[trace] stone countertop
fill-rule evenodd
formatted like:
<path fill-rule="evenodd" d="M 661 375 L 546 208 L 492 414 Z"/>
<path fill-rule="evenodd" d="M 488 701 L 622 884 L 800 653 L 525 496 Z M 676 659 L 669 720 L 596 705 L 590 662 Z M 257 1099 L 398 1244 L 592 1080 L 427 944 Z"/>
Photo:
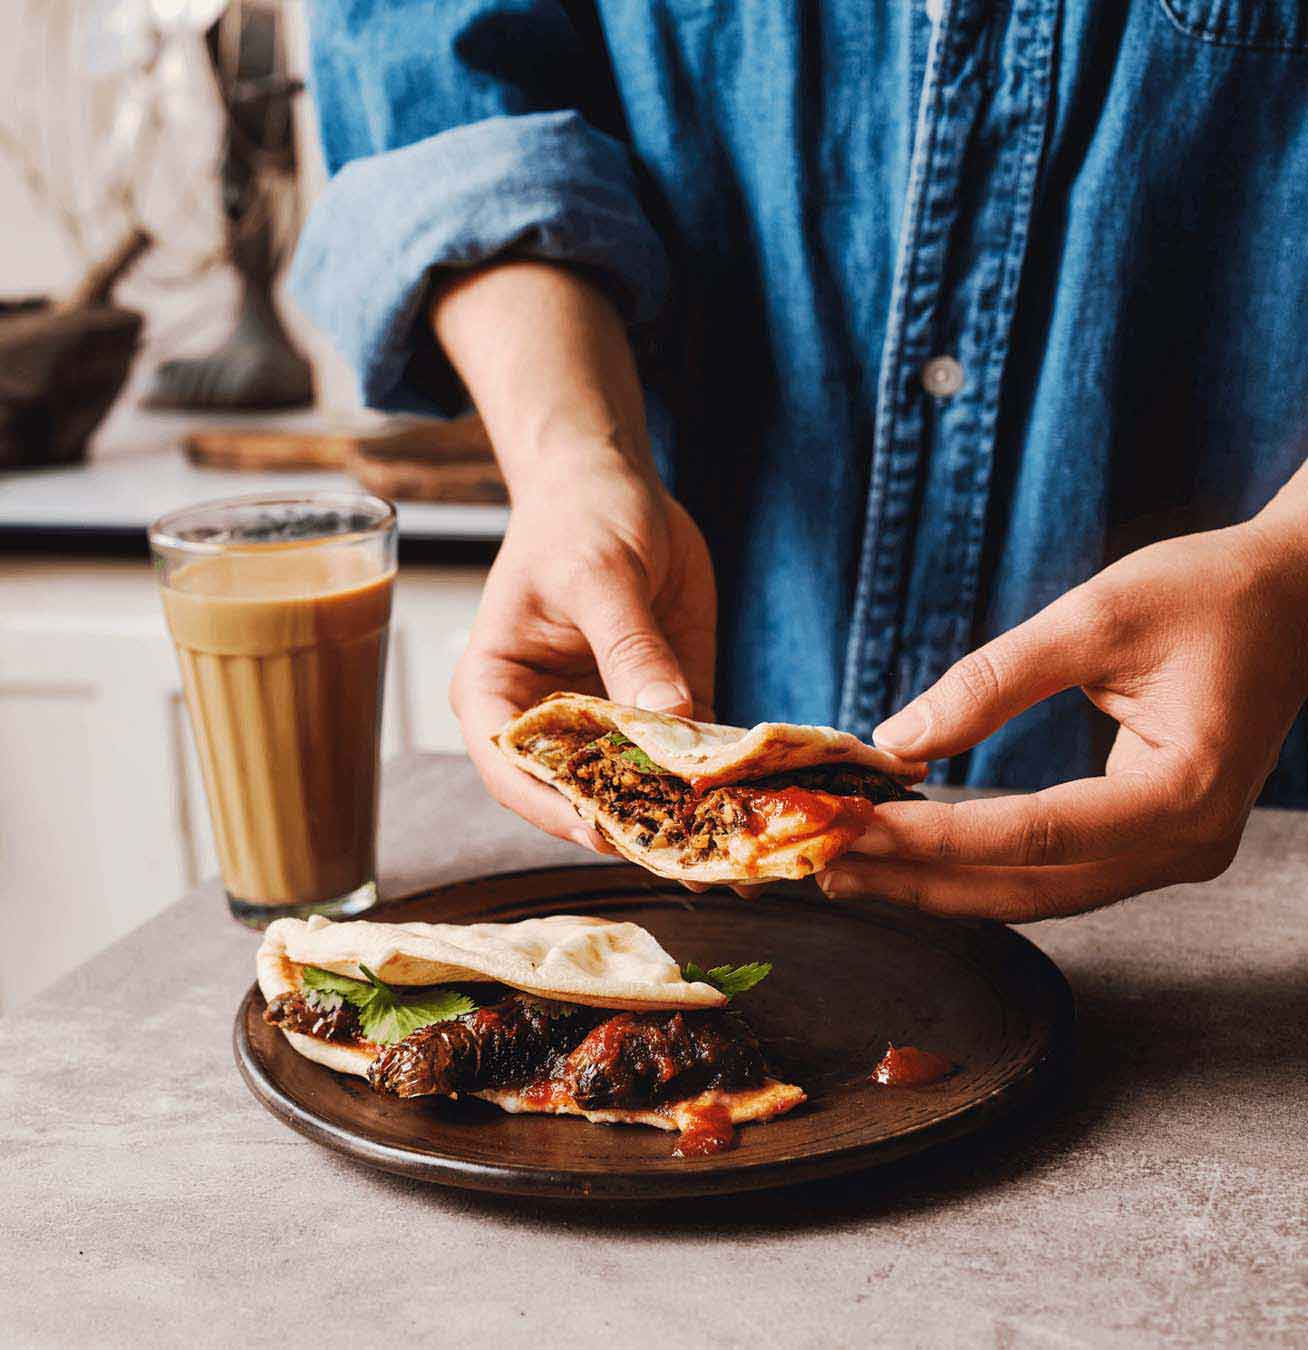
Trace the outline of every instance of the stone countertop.
<path fill-rule="evenodd" d="M 889 1171 L 783 1192 L 659 1207 L 565 1207 L 431 1189 L 351 1163 L 287 1130 L 247 1095 L 231 1059 L 231 1016 L 252 975 L 257 937 L 229 922 L 215 885 L 187 897 L 0 1023 L 0 1342 L 26 1346 L 287 1343 L 543 1346 L 836 1346 L 1308 1345 L 1308 820 L 1301 813 L 1256 811 L 1235 866 L 1214 884 L 1174 889 L 1093 915 L 1025 929 L 1064 969 L 1079 1001 L 1080 1055 L 1062 1099 L 1019 1126 Z M 464 760 L 423 756 L 390 765 L 384 788 L 381 870 L 388 895 L 488 871 L 579 860 L 580 851 L 538 835 L 487 800 Z"/>

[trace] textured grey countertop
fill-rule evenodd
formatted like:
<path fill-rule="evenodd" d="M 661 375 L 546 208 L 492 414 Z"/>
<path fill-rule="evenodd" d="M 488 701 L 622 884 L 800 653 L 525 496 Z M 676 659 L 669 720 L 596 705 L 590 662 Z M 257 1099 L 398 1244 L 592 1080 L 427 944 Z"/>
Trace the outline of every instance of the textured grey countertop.
<path fill-rule="evenodd" d="M 186 898 L 0 1024 L 0 1344 L 21 1346 L 303 1344 L 314 1338 L 337 1347 L 398 1343 L 516 1346 L 838 1346 L 1308 1345 L 1308 818 L 1297 813 L 1256 812 L 1236 866 L 1216 883 L 1158 894 L 1103 913 L 1024 930 L 1062 965 L 1079 1000 L 1081 1052 L 1063 1101 L 1021 1127 L 885 1174 L 729 1201 L 682 1202 L 674 1209 L 557 1208 L 428 1189 L 354 1165 L 289 1132 L 246 1095 L 230 1056 L 231 1017 L 252 972 L 256 937 L 230 923 L 212 886 Z M 390 895 L 491 870 L 579 860 L 579 851 L 537 835 L 485 799 L 464 761 L 428 757 L 392 765 L 383 796 L 382 874 Z"/>

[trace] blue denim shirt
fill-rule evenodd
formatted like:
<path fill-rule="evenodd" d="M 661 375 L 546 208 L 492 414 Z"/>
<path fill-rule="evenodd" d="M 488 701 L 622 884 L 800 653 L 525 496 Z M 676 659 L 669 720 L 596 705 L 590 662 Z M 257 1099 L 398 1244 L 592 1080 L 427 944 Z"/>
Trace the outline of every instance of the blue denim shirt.
<path fill-rule="evenodd" d="M 863 735 L 976 644 L 1017 623 L 1124 552 L 1156 538 L 1241 520 L 1262 506 L 1302 459 L 1308 410 L 1308 7 L 1299 0 L 833 0 L 811 5 L 681 0 L 313 0 L 313 78 L 333 180 L 305 229 L 292 275 L 296 297 L 355 363 L 371 405 L 451 413 L 466 399 L 419 320 L 432 271 L 512 255 L 567 261 L 604 283 L 634 325 L 662 472 L 705 529 L 721 591 L 720 715 L 835 723 Z M 948 769 L 951 779 L 1029 787 L 1097 770 L 1113 728 L 1074 690 L 1018 718 Z M 1308 738 L 1301 717 L 1269 789 L 1270 799 L 1308 803 Z"/>

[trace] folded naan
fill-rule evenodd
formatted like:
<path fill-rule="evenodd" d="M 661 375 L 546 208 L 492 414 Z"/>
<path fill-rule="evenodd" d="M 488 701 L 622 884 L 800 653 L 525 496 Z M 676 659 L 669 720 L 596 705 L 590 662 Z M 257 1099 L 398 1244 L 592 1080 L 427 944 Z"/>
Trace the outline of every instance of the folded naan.
<path fill-rule="evenodd" d="M 926 765 L 905 760 L 831 728 L 765 722 L 747 730 L 631 708 L 586 694 L 554 693 L 509 723 L 494 740 L 508 760 L 565 795 L 581 816 L 625 856 L 657 874 L 674 879 L 710 883 L 745 883 L 807 877 L 843 853 L 869 828 L 877 803 L 914 797 L 908 786 L 924 777 Z"/>
<path fill-rule="evenodd" d="M 376 1091 L 394 1097 L 474 1095 L 512 1112 L 580 1115 L 593 1122 L 643 1124 L 682 1132 L 684 1152 L 711 1151 L 703 1141 L 725 1145 L 735 1124 L 771 1119 L 806 1100 L 802 1089 L 774 1078 L 752 1030 L 714 984 L 685 978 L 678 963 L 640 926 L 588 917 L 551 916 L 512 923 L 442 924 L 279 920 L 270 925 L 257 958 L 258 983 L 267 1003 L 264 1020 L 280 1028 L 295 1051 L 336 1071 L 365 1077 Z M 367 1004 L 374 989 L 418 1026 L 381 1016 Z M 467 1011 L 431 1016 L 451 999 Z"/>

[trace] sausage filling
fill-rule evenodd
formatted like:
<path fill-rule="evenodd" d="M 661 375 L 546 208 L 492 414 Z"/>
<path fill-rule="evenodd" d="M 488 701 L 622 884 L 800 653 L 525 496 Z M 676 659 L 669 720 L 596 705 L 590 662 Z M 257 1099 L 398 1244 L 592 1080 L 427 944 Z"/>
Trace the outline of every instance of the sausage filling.
<path fill-rule="evenodd" d="M 516 993 L 461 1017 L 425 1026 L 380 1051 L 367 1070 L 370 1086 L 384 1095 L 405 1098 L 502 1088 L 551 1087 L 569 1095 L 582 1109 L 655 1107 L 714 1088 L 758 1087 L 767 1075 L 766 1059 L 752 1031 L 739 1013 L 717 1009 L 687 1012 L 621 1012 L 547 1000 Z M 323 1011 L 310 992 L 286 993 L 271 1001 L 264 1015 L 269 1024 L 334 1042 L 366 1045 L 355 1011 L 347 1004 Z"/>
<path fill-rule="evenodd" d="M 444 1095 L 488 1089 L 555 1085 L 584 1109 L 604 1107 L 649 1107 L 681 1099 L 713 1087 L 756 1087 L 766 1076 L 765 1058 L 751 1030 L 737 1013 L 715 1010 L 691 1012 L 621 1013 L 515 995 L 457 1019 L 424 1027 L 382 1052 L 369 1068 L 369 1084 L 384 1094 L 401 1097 Z"/>
<path fill-rule="evenodd" d="M 758 808 L 768 796 L 795 789 L 854 799 L 873 804 L 918 796 L 879 770 L 851 763 L 826 764 L 769 775 L 746 784 L 722 786 L 698 794 L 686 781 L 652 763 L 640 750 L 615 732 L 593 739 L 590 732 L 540 734 L 523 746 L 524 752 L 550 768 L 555 777 L 601 805 L 606 812 L 636 830 L 636 842 L 643 848 L 676 850 L 680 863 L 699 863 L 727 856 L 730 839 L 742 833 L 758 834 L 765 827 Z"/>

